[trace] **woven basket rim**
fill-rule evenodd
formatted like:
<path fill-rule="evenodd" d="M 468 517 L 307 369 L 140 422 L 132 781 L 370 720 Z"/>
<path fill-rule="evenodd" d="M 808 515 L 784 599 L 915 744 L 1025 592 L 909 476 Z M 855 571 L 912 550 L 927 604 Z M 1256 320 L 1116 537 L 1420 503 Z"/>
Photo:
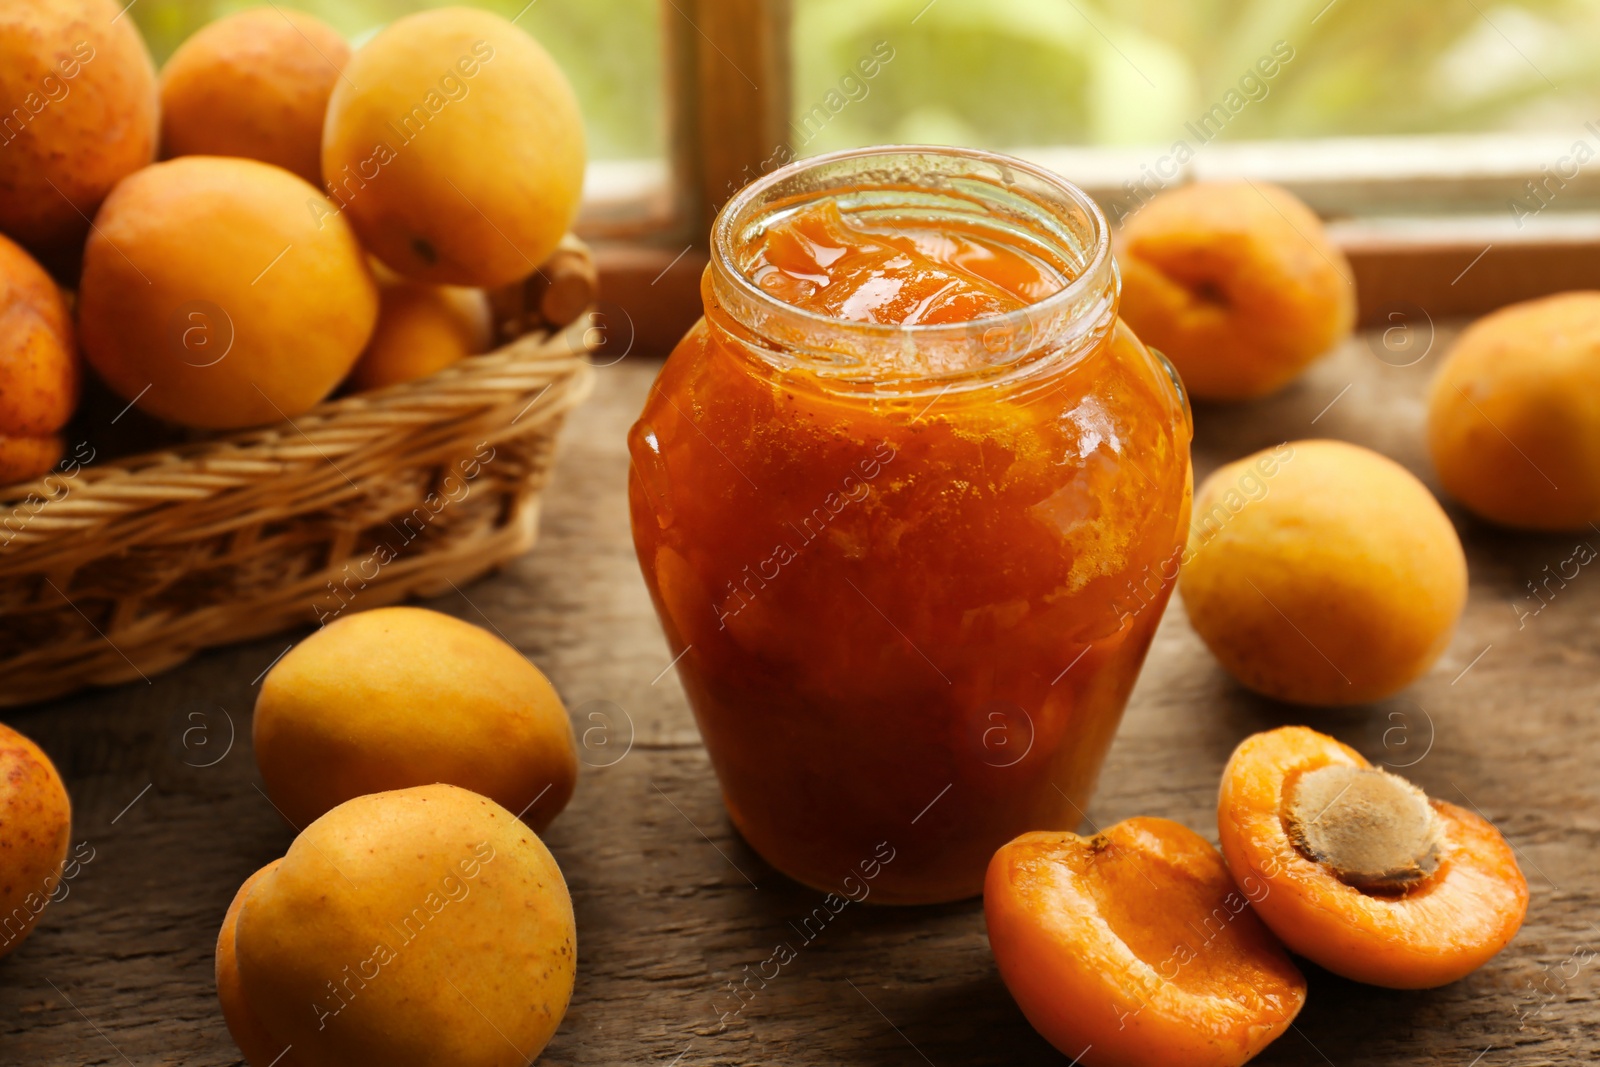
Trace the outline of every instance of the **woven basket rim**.
<path fill-rule="evenodd" d="M 439 398 L 453 383 L 472 382 L 481 387 L 496 374 L 520 365 L 549 367 L 554 378 L 570 363 L 587 363 L 583 337 L 586 327 L 582 319 L 560 331 L 531 331 L 491 351 L 465 358 L 425 378 L 329 399 L 291 419 L 84 465 L 70 475 L 57 469 L 31 481 L 0 488 L 0 508 L 21 504 L 33 497 L 51 498 L 55 495 L 49 483 L 69 479 L 78 486 L 149 476 L 158 471 L 170 472 L 201 459 L 238 455 L 246 458 L 254 450 L 303 435 L 308 428 L 320 429 L 346 416 L 382 412 L 398 412 L 418 405 L 436 410 L 443 405 Z M 552 358 L 546 345 L 555 339 L 566 339 L 566 353 Z M 566 407 L 583 399 L 577 396 Z"/>
<path fill-rule="evenodd" d="M 488 353 L 469 357 L 426 378 L 328 400 L 291 420 L 80 466 L 6 489 L 0 499 L 0 523 L 11 536 L 0 535 L 0 571 L 27 573 L 29 557 L 62 549 L 69 540 L 109 528 L 120 521 L 151 515 L 161 505 L 209 497 L 263 481 L 300 464 L 331 463 L 379 444 L 498 408 L 509 409 L 496 441 L 537 433 L 585 398 L 592 387 L 593 369 L 587 358 L 584 317 L 561 331 L 535 329 Z"/>

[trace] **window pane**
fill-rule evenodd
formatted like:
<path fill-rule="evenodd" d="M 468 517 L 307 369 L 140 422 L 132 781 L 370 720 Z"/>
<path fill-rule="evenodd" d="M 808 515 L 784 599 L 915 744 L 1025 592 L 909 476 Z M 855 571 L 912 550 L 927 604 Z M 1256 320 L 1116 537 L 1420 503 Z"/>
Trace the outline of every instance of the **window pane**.
<path fill-rule="evenodd" d="M 477 0 L 472 4 L 514 19 L 552 53 L 576 88 L 587 126 L 590 158 L 599 160 L 648 158 L 664 155 L 665 123 L 662 107 L 662 48 L 658 0 Z M 159 65 L 190 34 L 209 21 L 261 4 L 261 0 L 138 0 L 131 9 Z M 281 6 L 298 8 L 320 17 L 358 43 L 400 15 L 445 4 L 403 0 L 298 0 Z"/>
<path fill-rule="evenodd" d="M 795 0 L 795 142 L 803 154 L 881 142 L 961 143 L 1001 148 L 1049 144 L 1152 144 L 1226 130 L 1228 140 L 1412 133 L 1550 130 L 1581 135 L 1594 110 L 1600 75 L 1587 43 L 1600 39 L 1600 0 L 1480 0 L 1446 3 L 1429 0 L 1121 0 Z"/>

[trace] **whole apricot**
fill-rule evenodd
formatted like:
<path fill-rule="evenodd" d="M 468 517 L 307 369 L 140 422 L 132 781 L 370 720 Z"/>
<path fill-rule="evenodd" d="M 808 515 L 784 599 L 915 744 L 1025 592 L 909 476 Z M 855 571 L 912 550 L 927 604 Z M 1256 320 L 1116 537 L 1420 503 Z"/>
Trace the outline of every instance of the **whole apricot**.
<path fill-rule="evenodd" d="M 388 607 L 346 615 L 324 626 L 283 656 L 263 680 L 253 726 L 255 754 L 270 798 L 294 825 L 303 826 L 344 801 L 362 794 L 445 781 L 487 795 L 542 831 L 566 805 L 576 784 L 577 762 L 572 729 L 559 695 L 542 673 L 509 644 L 485 630 L 439 612 L 410 607 Z"/>
<path fill-rule="evenodd" d="M 584 133 L 575 95 L 560 69 L 540 45 L 512 23 L 487 11 L 455 7 L 425 11 L 396 20 L 356 52 L 329 100 L 321 164 L 327 188 L 366 245 L 383 262 L 405 276 L 422 281 L 494 288 L 529 276 L 554 249 L 576 215 L 584 172 Z"/>
<path fill-rule="evenodd" d="M 63 442 L 57 434 L 46 437 L 30 436 L 16 437 L 0 434 L 0 487 L 30 480 L 50 471 L 60 461 L 63 451 Z"/>
<path fill-rule="evenodd" d="M 0 99 L 7 111 L 0 115 L 0 229 L 56 269 L 74 263 L 96 210 L 118 180 L 153 161 L 156 148 L 158 113 L 156 76 L 150 55 L 132 19 L 121 17 L 122 5 L 112 0 L 0 0 Z"/>
<path fill-rule="evenodd" d="M 63 294 L 51 277 L 19 246 L 0 235 L 0 486 L 35 478 L 49 471 L 61 457 L 62 445 L 57 433 L 72 415 L 79 396 L 80 372 L 70 313 Z"/>
<path fill-rule="evenodd" d="M 1404 779 L 1372 766 L 1350 747 L 1305 727 L 1285 727 L 1248 737 L 1232 754 L 1222 779 L 1217 816 L 1222 850 L 1234 878 L 1264 887 L 1255 902 L 1256 912 L 1293 951 L 1346 978 L 1392 988 L 1427 988 L 1457 980 L 1483 964 L 1509 943 L 1521 925 L 1528 902 L 1527 886 L 1510 847 L 1493 826 L 1470 811 L 1433 799 Z"/>
<path fill-rule="evenodd" d="M 1467 575 L 1464 552 L 1452 524 L 1426 487 L 1403 467 L 1365 448 L 1337 441 L 1313 440 L 1278 446 L 1219 468 L 1196 491 L 1187 554 L 1179 576 L 1179 590 L 1192 626 L 1224 667 L 1244 686 L 1270 697 L 1310 705 L 1343 705 L 1377 700 L 1396 692 L 1420 676 L 1446 648 L 1466 601 Z"/>
<path fill-rule="evenodd" d="M 254 873 L 243 883 L 230 904 L 217 938 L 214 972 L 219 1001 L 227 1028 L 248 1064 L 253 1066 L 303 1067 L 302 1062 L 294 1056 L 292 1050 L 279 1043 L 266 1029 L 245 999 L 239 975 L 236 947 L 236 934 L 238 917 L 244 903 L 257 884 L 284 862 L 280 859 L 273 861 Z"/>
<path fill-rule="evenodd" d="M 1306 981 L 1251 909 L 1253 885 L 1236 886 L 1216 849 L 1193 831 L 1166 819 L 1133 817 L 1089 839 L 1067 832 L 1032 832 L 1016 838 L 997 852 L 989 867 L 983 896 L 989 939 L 1003 980 L 1034 1029 L 1066 1056 L 1091 1067 L 1239 1067 L 1286 1030 L 1305 1003 Z"/>
<path fill-rule="evenodd" d="M 1120 313 L 1142 340 L 1171 358 L 1190 394 L 1199 399 L 1238 400 L 1264 396 L 1280 389 L 1352 333 L 1355 314 L 1353 274 L 1346 256 L 1330 241 L 1318 217 L 1289 191 L 1263 182 L 1199 182 L 1160 193 L 1125 222 L 1117 238 L 1123 283 Z"/>
<path fill-rule="evenodd" d="M 183 42 L 163 66 L 160 77 L 162 154 L 168 158 L 183 155 L 240 156 L 279 165 L 320 188 L 322 131 L 329 95 L 351 53 L 348 45 L 336 30 L 311 15 L 275 5 L 247 10 L 208 24 Z"/>
<path fill-rule="evenodd" d="M 1445 490 L 1479 516 L 1507 526 L 1550 531 L 1582 529 L 1600 521 L 1600 291 L 1578 291 L 1507 306 L 1473 323 L 1455 342 L 1432 383 L 1428 403 L 1428 439 L 1432 458 Z"/>
<path fill-rule="evenodd" d="M 480 289 L 401 281 L 380 286 L 380 309 L 374 333 L 346 383 L 355 391 L 368 390 L 426 377 L 466 357 L 488 351 L 492 336 L 492 318 L 487 295 Z"/>
<path fill-rule="evenodd" d="M 319 220 L 308 204 L 328 204 L 316 189 L 282 168 L 243 158 L 187 156 L 148 167 L 120 184 L 101 209 L 87 247 L 79 297 L 80 336 L 87 361 L 117 393 L 157 417 L 197 428 L 234 428 L 275 422 L 301 414 L 328 395 L 350 370 L 369 337 L 377 316 L 377 291 L 362 250 L 342 217 L 328 213 Z"/>
<path fill-rule="evenodd" d="M 234 921 L 232 959 L 219 938 L 219 991 L 239 1002 L 225 1017 L 236 1035 L 255 1067 L 287 1047 L 300 1067 L 383 1064 L 389 1067 L 520 1067 L 538 1056 L 564 1017 L 576 975 L 576 934 L 571 901 L 561 870 L 535 833 L 494 802 L 464 789 L 438 784 L 359 797 L 337 807 L 302 831 L 279 863 L 265 869 L 242 890 Z"/>
<path fill-rule="evenodd" d="M 46 754 L 31 739 L 0 723 L 0 959 L 17 949 L 31 932 L 59 886 L 68 848 L 71 819 L 71 804 L 60 775 Z"/>

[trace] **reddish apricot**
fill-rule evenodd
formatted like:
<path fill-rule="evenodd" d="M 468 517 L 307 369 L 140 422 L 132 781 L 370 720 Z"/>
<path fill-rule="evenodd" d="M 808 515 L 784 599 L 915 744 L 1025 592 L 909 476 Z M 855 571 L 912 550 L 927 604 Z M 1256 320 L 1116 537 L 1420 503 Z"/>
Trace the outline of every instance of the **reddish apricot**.
<path fill-rule="evenodd" d="M 1265 886 L 1254 908 L 1291 950 L 1334 972 L 1362 982 L 1393 988 L 1428 988 L 1457 980 L 1486 962 L 1514 938 L 1527 908 L 1527 887 L 1509 845 L 1491 824 L 1472 813 L 1428 796 L 1404 779 L 1372 766 L 1353 749 L 1306 727 L 1285 727 L 1248 737 L 1233 753 L 1224 773 L 1219 800 L 1219 833 L 1225 860 L 1236 879 Z"/>
<path fill-rule="evenodd" d="M 1235 1067 L 1251 1059 L 1288 1027 L 1304 1003 L 1306 982 L 1278 943 L 1251 911 L 1248 886 L 1236 887 L 1216 849 L 1193 831 L 1163 818 L 1131 818 L 1090 839 L 1067 832 L 1033 832 L 1018 837 L 997 852 L 988 868 L 984 898 L 989 938 L 1003 980 L 1031 1024 L 1060 1051 L 1090 1067 L 1182 1064 L 1186 1067 Z"/>
<path fill-rule="evenodd" d="M 57 283 L 18 245 L 0 235 L 0 485 L 7 485 L 45 475 L 63 455 L 59 432 L 73 414 L 79 396 L 80 368 L 69 305 Z"/>

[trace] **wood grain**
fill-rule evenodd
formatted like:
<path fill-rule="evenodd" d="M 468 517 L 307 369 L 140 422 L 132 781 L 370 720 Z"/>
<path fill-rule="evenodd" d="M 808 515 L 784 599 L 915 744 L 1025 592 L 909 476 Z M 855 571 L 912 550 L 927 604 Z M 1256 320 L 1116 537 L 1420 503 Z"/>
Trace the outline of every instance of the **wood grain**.
<path fill-rule="evenodd" d="M 634 358 L 600 370 L 596 396 L 569 422 L 537 549 L 500 574 L 432 602 L 433 606 L 498 630 L 552 676 L 586 737 L 584 772 L 573 804 L 546 835 L 575 894 L 581 975 L 570 1012 L 544 1064 L 864 1064 L 894 1067 L 1066 1063 L 1031 1031 L 997 979 L 977 902 L 909 910 L 850 904 L 808 941 L 795 930 L 822 898 L 775 875 L 733 833 L 634 562 L 627 526 L 623 436 L 658 366 Z M 1528 923 L 1510 948 L 1472 977 L 1436 992 L 1400 993 L 1363 987 L 1310 968 L 1311 1000 L 1293 1030 L 1256 1061 L 1273 1066 L 1588 1064 L 1600 1057 L 1600 866 L 1600 782 L 1590 761 L 1599 757 L 1600 571 L 1583 570 L 1536 615 L 1518 617 L 1524 583 L 1570 556 L 1574 539 L 1500 533 L 1452 510 L 1466 541 L 1473 584 L 1469 609 L 1444 660 L 1405 695 L 1370 707 L 1323 713 L 1297 712 L 1242 692 L 1216 667 L 1175 606 L 1163 623 L 1088 816 L 1101 825 L 1138 813 L 1174 817 L 1213 839 L 1216 779 L 1232 746 L 1250 731 L 1303 720 L 1404 771 L 1434 795 L 1485 812 L 1515 844 L 1533 891 Z M 57 760 L 76 803 L 75 837 L 95 852 L 22 950 L 0 964 L 0 1066 L 227 1065 L 239 1062 L 214 1001 L 211 945 L 231 893 L 252 870 L 282 853 L 293 836 L 259 790 L 247 735 L 255 680 L 291 640 L 284 636 L 214 652 L 154 680 L 3 715 Z M 1420 447 L 1421 391 L 1448 340 L 1442 329 L 1426 356 L 1406 368 L 1375 339 L 1357 339 L 1272 401 L 1198 411 L 1197 471 L 1280 440 L 1322 435 L 1357 440 L 1395 457 L 1433 483 Z M 777 978 L 740 1001 L 728 989 L 784 941 L 798 953 Z"/>

